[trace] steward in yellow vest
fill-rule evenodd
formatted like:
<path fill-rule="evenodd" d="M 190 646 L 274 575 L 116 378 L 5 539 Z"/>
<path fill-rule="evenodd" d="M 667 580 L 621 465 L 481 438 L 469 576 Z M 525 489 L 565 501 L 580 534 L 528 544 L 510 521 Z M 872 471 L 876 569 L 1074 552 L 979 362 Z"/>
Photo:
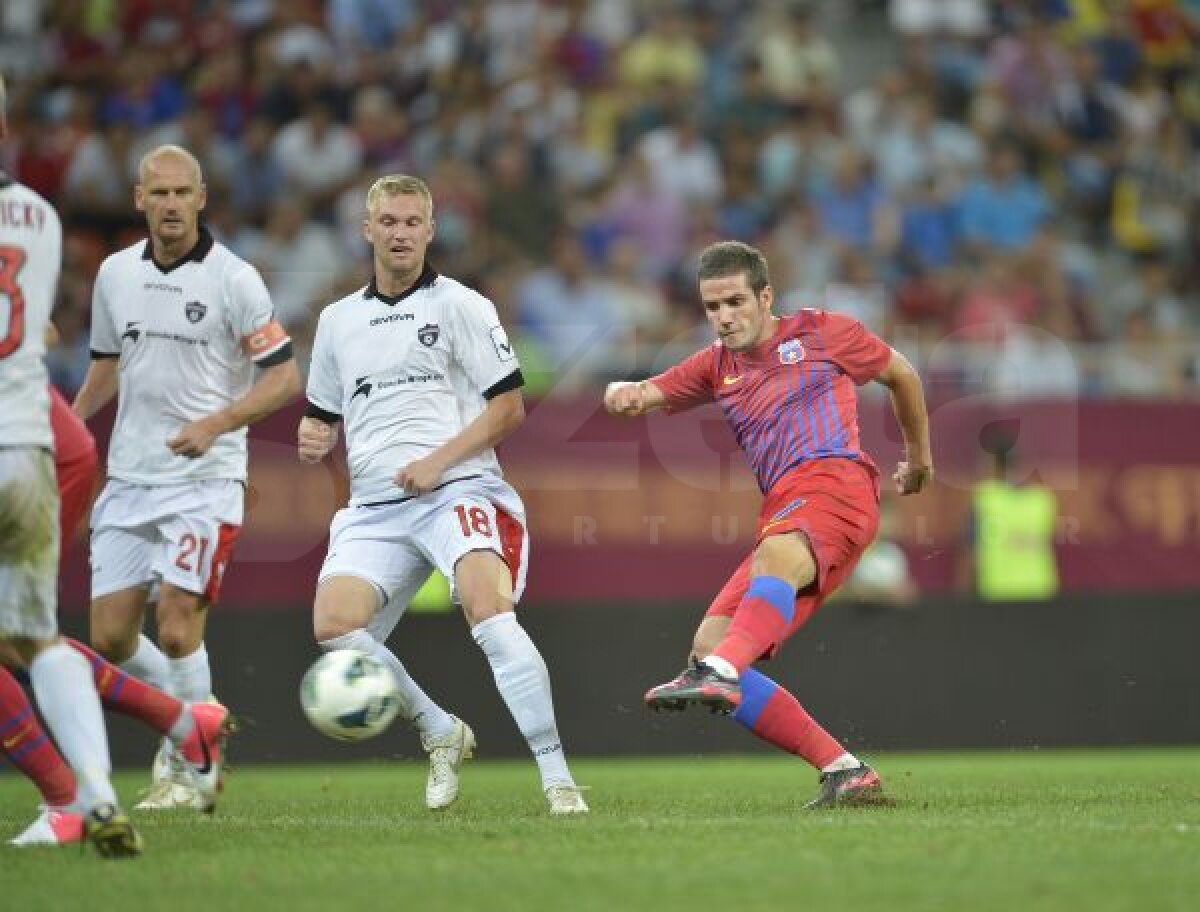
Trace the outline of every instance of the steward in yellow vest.
<path fill-rule="evenodd" d="M 1002 480 L 992 479 L 975 484 L 972 495 L 974 544 L 975 586 L 979 598 L 991 601 L 1026 601 L 1050 599 L 1058 592 L 1059 585 L 1054 544 L 1057 514 L 1057 501 L 1053 491 L 1041 484 L 1018 486 Z"/>

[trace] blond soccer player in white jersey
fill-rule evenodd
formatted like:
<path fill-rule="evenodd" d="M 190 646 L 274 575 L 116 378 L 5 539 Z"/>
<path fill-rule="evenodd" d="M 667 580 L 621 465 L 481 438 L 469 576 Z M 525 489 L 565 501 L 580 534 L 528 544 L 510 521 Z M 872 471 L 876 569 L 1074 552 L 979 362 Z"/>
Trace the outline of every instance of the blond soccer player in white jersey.
<path fill-rule="evenodd" d="M 200 165 L 184 148 L 168 145 L 149 151 L 140 163 L 134 201 L 145 217 L 150 238 L 107 257 L 94 283 L 90 368 L 73 406 L 85 421 L 117 395 L 117 415 L 109 446 L 106 484 L 93 509 L 91 541 L 92 582 L 91 639 L 95 649 L 125 670 L 187 701 L 205 701 L 213 687 L 204 639 L 207 609 L 214 603 L 243 520 L 248 425 L 277 410 L 299 393 L 300 380 L 288 335 L 274 317 L 270 297 L 258 271 L 214 240 L 200 220 L 206 197 Z M 137 808 L 197 807 L 200 799 L 164 744 L 155 763 L 154 786 Z M 158 645 L 142 633 L 146 604 L 156 590 Z"/>
<path fill-rule="evenodd" d="M 394 671 L 403 695 L 402 712 L 416 728 L 431 759 L 425 801 L 432 810 L 447 806 L 458 796 L 458 769 L 476 745 L 470 727 L 431 701 L 384 644 L 412 598 L 434 567 L 449 579 L 475 639 L 491 666 L 497 686 L 535 758 L 552 815 L 582 814 L 589 810 L 567 766 L 554 714 L 546 663 L 513 612 L 524 586 L 529 544 L 519 495 L 504 481 L 493 448 L 523 422 L 520 366 L 491 301 L 456 281 L 436 273 L 424 258 L 434 235 L 433 204 L 427 186 L 418 178 L 396 175 L 377 180 L 367 193 L 363 235 L 373 250 L 373 277 L 367 286 L 326 307 L 319 318 L 307 387 L 308 409 L 298 428 L 299 456 L 306 462 L 319 462 L 336 444 L 338 423 L 344 423 L 351 480 L 351 503 L 335 515 L 314 604 L 314 635 L 323 650 L 351 648 L 376 656 Z"/>
<path fill-rule="evenodd" d="M 78 779 L 78 799 L 86 816 L 86 832 L 102 855 L 113 858 L 140 854 L 141 838 L 120 808 L 110 780 L 110 757 L 100 701 L 88 661 L 59 638 L 57 623 L 57 588 L 59 553 L 59 503 L 54 464 L 47 371 L 44 363 L 45 339 L 61 266 L 62 228 L 54 208 L 37 194 L 0 172 L 0 636 L 6 655 L 28 669 L 36 701 L 47 724 Z M 5 84 L 0 76 L 0 141 L 7 134 Z"/>

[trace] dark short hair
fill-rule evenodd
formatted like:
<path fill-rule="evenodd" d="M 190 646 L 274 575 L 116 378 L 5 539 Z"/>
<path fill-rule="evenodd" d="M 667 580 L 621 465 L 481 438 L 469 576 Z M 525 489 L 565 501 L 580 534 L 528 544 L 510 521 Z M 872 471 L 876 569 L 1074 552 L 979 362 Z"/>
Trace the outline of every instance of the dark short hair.
<path fill-rule="evenodd" d="M 741 274 L 745 276 L 748 285 L 758 296 L 770 283 L 766 258 L 757 248 L 738 241 L 721 241 L 708 246 L 701 254 L 699 261 L 698 280 L 727 277 Z"/>

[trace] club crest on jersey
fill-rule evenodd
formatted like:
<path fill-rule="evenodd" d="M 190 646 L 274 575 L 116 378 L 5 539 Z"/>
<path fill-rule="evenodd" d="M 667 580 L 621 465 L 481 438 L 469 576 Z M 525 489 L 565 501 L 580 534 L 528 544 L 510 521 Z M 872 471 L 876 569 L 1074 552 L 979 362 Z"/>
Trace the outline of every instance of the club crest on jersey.
<path fill-rule="evenodd" d="M 194 324 L 200 322 L 204 317 L 207 311 L 207 306 L 199 301 L 190 301 L 185 304 L 185 314 L 190 323 Z"/>
<path fill-rule="evenodd" d="M 427 324 L 418 329 L 418 339 L 425 347 L 432 347 L 437 342 L 439 335 L 439 326 L 436 324 Z"/>
<path fill-rule="evenodd" d="M 806 355 L 805 349 L 800 341 L 795 339 L 790 339 L 781 343 L 777 348 L 778 357 L 781 364 L 795 364 L 800 362 L 805 359 Z"/>

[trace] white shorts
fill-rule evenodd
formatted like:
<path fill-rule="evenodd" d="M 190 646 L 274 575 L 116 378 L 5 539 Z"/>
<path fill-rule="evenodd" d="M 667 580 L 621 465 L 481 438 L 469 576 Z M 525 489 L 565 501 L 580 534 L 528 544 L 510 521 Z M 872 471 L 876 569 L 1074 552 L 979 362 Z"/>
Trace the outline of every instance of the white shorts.
<path fill-rule="evenodd" d="M 47 450 L 35 447 L 0 448 L 0 636 L 36 639 L 50 639 L 57 635 L 57 590 L 60 548 L 59 500 L 53 455 Z"/>
<path fill-rule="evenodd" d="M 468 552 L 491 549 L 506 561 L 512 576 L 515 603 L 525 588 L 529 546 L 523 503 L 514 489 L 500 478 L 488 475 L 451 482 L 426 495 L 374 506 L 352 505 L 337 511 L 331 524 L 329 548 L 317 584 L 333 576 L 355 576 L 375 584 L 383 595 L 383 605 L 367 627 L 371 633 L 384 641 L 392 632 L 412 598 L 436 567 L 449 581 L 453 591 L 455 564 Z"/>
<path fill-rule="evenodd" d="M 144 486 L 113 479 L 107 483 L 93 507 L 91 535 L 92 599 L 130 588 L 164 582 L 203 597 L 210 603 L 215 602 L 243 520 L 245 486 L 239 481 L 220 479 L 203 480 L 172 485 Z"/>

